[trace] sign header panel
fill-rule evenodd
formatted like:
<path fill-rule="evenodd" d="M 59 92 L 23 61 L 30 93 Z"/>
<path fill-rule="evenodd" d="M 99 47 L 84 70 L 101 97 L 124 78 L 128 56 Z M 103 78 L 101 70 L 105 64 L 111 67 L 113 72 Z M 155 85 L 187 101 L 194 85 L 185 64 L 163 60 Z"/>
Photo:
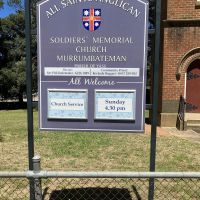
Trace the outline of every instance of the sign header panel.
<path fill-rule="evenodd" d="M 39 80 L 39 99 L 40 130 L 65 130 L 134 131 L 144 131 L 145 92 L 146 76 L 147 40 L 148 16 L 148 2 L 145 0 L 46 0 L 38 3 L 38 58 Z"/>

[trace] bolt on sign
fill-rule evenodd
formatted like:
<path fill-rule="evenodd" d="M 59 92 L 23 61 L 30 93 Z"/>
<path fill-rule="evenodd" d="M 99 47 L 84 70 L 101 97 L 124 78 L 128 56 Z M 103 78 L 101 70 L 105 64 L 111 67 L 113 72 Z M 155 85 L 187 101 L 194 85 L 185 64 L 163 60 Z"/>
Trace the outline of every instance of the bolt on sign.
<path fill-rule="evenodd" d="M 99 131 L 116 131 L 139 132 L 144 131 L 145 91 L 146 80 L 148 13 L 148 0 L 46 0 L 41 1 L 37 4 L 38 36 L 38 60 L 39 82 L 39 122 L 40 130 L 76 130 Z"/>

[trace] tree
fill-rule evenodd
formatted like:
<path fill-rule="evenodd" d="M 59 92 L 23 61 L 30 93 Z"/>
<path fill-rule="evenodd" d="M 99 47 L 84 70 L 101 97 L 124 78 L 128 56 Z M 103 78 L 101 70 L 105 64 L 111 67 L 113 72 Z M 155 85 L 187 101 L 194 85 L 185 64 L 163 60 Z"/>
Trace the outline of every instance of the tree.
<path fill-rule="evenodd" d="M 24 31 L 24 19 L 23 14 L 20 10 L 15 14 L 13 14 L 8 17 L 4 19 L 2 19 L 2 29 L 3 41 L 5 49 L 4 54 L 5 58 L 4 60 L 4 64 L 0 70 L 0 82 L 2 83 L 3 87 L 2 96 L 5 98 L 17 98 L 21 103 L 23 100 L 23 94 L 25 86 L 24 78 L 25 76 L 24 63 L 25 65 L 24 59 L 25 55 L 24 50 L 25 45 L 24 38 L 25 38 Z"/>
<path fill-rule="evenodd" d="M 25 34 L 24 11 L 17 11 L 17 13 L 8 16 L 8 17 L 1 20 L 2 25 L 3 45 L 5 49 L 4 52 L 4 59 L 3 63 L 0 68 L 0 83 L 2 84 L 1 89 L 1 96 L 5 99 L 11 98 L 18 99 L 21 103 L 23 100 L 23 95 L 26 91 L 25 68 Z M 33 69 L 34 79 L 33 77 L 34 83 L 34 92 L 36 89 L 36 85 L 37 80 L 36 75 L 36 42 L 34 39 L 32 44 L 33 56 Z"/>
<path fill-rule="evenodd" d="M 0 0 L 0 9 L 3 8 L 4 3 L 3 0 Z"/>
<path fill-rule="evenodd" d="M 15 8 L 17 12 L 18 9 L 19 10 L 23 10 L 23 2 L 25 1 L 17 0 L 11 0 L 3 1 L 5 0 L 0 0 L 0 9 L 2 9 L 6 3 L 8 6 L 11 6 Z"/>

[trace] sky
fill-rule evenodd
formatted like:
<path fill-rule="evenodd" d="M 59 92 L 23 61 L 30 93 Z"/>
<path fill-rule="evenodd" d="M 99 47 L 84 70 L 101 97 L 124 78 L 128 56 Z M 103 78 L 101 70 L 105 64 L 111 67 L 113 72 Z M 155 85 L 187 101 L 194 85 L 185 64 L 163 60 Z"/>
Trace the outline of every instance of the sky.
<path fill-rule="evenodd" d="M 15 9 L 12 7 L 10 7 L 6 5 L 3 5 L 5 6 L 1 9 L 0 10 L 0 18 L 3 18 L 9 15 L 10 14 L 15 12 Z"/>

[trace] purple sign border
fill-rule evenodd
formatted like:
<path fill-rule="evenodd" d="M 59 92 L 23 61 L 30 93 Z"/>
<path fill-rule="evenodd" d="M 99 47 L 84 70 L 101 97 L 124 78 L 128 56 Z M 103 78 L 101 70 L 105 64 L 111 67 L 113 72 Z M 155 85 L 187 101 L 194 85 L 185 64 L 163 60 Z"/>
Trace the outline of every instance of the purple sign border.
<path fill-rule="evenodd" d="M 43 115 L 44 109 L 42 109 L 42 104 L 45 99 L 43 97 L 43 101 L 41 100 L 43 91 L 41 81 L 42 83 L 42 73 L 41 54 L 41 41 L 40 34 L 41 36 L 40 27 L 41 27 L 40 22 L 40 6 L 46 3 L 47 2 L 49 2 L 49 0 L 43 0 L 45 1 L 38 2 L 38 14 L 39 12 L 38 19 L 38 45 L 38 49 L 39 77 L 39 120 L 40 130 L 61 130 L 88 131 L 101 131 L 128 132 L 143 132 L 144 130 L 144 122 L 145 102 L 145 98 L 146 80 L 145 82 L 146 76 L 146 70 L 145 72 L 146 67 L 147 49 L 148 23 L 148 2 L 145 2 L 141 0 L 134 0 L 145 4 L 145 20 L 144 27 L 145 25 L 144 32 L 144 41 L 147 41 L 143 43 L 145 45 L 143 49 L 144 49 L 143 60 L 143 67 L 142 74 L 143 72 L 142 81 L 142 88 L 141 86 L 142 92 L 142 99 L 141 103 L 142 107 L 141 118 L 141 129 L 137 130 L 136 129 L 128 130 L 122 129 L 122 130 L 118 128 L 116 129 L 101 129 L 103 128 L 98 129 L 76 128 L 65 128 L 59 127 L 61 128 L 47 127 L 43 128 L 42 124 L 45 124 L 41 121 L 43 120 Z M 135 82 L 136 86 L 138 83 L 139 82 Z M 84 88 L 80 88 L 81 91 Z M 137 88 L 137 86 L 134 87 Z M 113 90 L 115 90 L 114 87 Z M 78 123 L 80 122 L 75 122 Z"/>

